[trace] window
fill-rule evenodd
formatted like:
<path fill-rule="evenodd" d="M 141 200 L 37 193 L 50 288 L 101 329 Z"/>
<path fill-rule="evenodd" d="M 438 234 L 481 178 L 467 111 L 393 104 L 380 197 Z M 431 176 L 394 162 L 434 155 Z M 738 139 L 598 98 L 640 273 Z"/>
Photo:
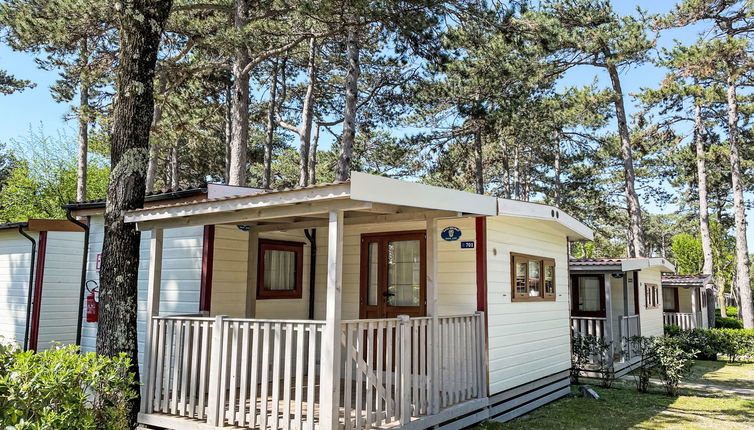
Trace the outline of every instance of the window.
<path fill-rule="evenodd" d="M 666 312 L 679 312 L 679 293 L 677 288 L 663 287 L 662 291 L 663 293 L 663 310 Z"/>
<path fill-rule="evenodd" d="M 572 297 L 572 314 L 575 316 L 600 317 L 605 317 L 605 284 L 603 275 L 572 275 L 573 292 Z"/>
<path fill-rule="evenodd" d="M 303 244 L 295 242 L 276 241 L 259 239 L 259 250 L 257 284 L 257 299 L 281 299 L 302 298 Z"/>
<path fill-rule="evenodd" d="M 655 309 L 659 307 L 660 299 L 659 294 L 660 294 L 658 286 L 656 284 L 652 284 L 646 283 L 645 286 L 645 305 L 646 309 Z"/>
<path fill-rule="evenodd" d="M 555 263 L 554 259 L 511 253 L 512 287 L 512 301 L 555 301 Z"/>

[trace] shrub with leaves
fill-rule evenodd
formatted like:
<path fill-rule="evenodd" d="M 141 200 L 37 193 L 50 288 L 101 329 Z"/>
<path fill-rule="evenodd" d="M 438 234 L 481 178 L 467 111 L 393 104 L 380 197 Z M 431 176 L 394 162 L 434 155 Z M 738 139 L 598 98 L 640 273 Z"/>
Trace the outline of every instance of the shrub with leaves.
<path fill-rule="evenodd" d="M 656 369 L 659 377 L 662 382 L 667 394 L 671 396 L 676 396 L 678 392 L 678 386 L 682 378 L 691 371 L 692 361 L 697 351 L 686 351 L 683 347 L 683 340 L 676 337 L 670 337 L 664 336 L 655 339 L 653 347 L 656 357 L 657 364 Z"/>
<path fill-rule="evenodd" d="M 52 348 L 43 352 L 22 351 L 9 345 L 0 351 L 0 422 L 5 428 L 22 429 L 103 429 L 112 430 L 128 428 L 127 415 L 130 400 L 137 396 L 132 387 L 135 375 L 129 372 L 130 360 L 124 356 L 113 358 L 98 356 L 93 353 L 79 354 L 78 348 L 74 346 Z"/>
<path fill-rule="evenodd" d="M 577 334 L 572 337 L 572 358 L 571 377 L 574 384 L 579 384 L 579 375 L 582 370 L 585 370 L 591 359 L 593 346 L 597 338 L 594 335 L 585 335 Z"/>
<path fill-rule="evenodd" d="M 655 346 L 655 337 L 631 336 L 629 340 L 632 350 L 640 359 L 638 366 L 634 372 L 637 390 L 644 393 L 648 391 L 652 370 L 656 362 L 656 356 L 657 352 Z"/>

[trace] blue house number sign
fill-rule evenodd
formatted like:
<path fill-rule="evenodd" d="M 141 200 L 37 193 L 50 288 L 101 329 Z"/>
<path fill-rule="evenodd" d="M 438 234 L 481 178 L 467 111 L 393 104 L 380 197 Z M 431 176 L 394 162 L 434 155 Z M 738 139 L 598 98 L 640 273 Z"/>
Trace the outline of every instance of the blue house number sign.
<path fill-rule="evenodd" d="M 457 227 L 453 226 L 450 226 L 443 229 L 441 233 L 442 239 L 446 241 L 458 241 L 462 234 L 461 230 Z"/>

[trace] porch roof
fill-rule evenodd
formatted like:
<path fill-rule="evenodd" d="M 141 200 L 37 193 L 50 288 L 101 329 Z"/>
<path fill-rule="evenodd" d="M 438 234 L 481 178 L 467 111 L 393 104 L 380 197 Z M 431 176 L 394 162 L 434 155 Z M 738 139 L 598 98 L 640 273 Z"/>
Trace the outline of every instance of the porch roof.
<path fill-rule="evenodd" d="M 280 190 L 237 189 L 237 195 L 209 193 L 209 197 L 192 201 L 151 206 L 126 212 L 125 222 L 137 223 L 138 230 L 147 230 L 153 228 L 172 228 L 192 225 L 213 224 L 253 224 L 259 231 L 300 228 L 309 228 L 327 225 L 326 213 L 331 210 L 347 210 L 346 223 L 387 222 L 405 220 L 418 220 L 430 217 L 481 216 L 510 216 L 542 220 L 553 223 L 565 229 L 570 240 L 592 240 L 592 232 L 588 227 L 556 208 L 550 206 L 504 199 L 361 173 L 354 172 L 350 181 L 321 184 L 305 187 Z"/>
<path fill-rule="evenodd" d="M 569 263 L 571 270 L 580 271 L 623 271 L 621 272 L 633 271 L 651 268 L 661 268 L 668 272 L 675 272 L 675 266 L 664 258 L 583 258 L 581 259 L 571 259 Z"/>
<path fill-rule="evenodd" d="M 697 275 L 667 275 L 662 277 L 662 287 L 702 287 L 712 282 L 712 275 L 706 274 L 699 274 Z"/>

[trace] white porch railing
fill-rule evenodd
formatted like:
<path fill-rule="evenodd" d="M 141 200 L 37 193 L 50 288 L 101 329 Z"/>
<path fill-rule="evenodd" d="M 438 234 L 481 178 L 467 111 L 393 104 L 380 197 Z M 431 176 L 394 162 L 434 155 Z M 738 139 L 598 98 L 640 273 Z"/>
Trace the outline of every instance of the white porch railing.
<path fill-rule="evenodd" d="M 345 430 L 366 429 L 397 422 L 403 425 L 414 419 L 433 414 L 449 406 L 484 396 L 486 390 L 484 348 L 483 313 L 470 315 L 438 317 L 435 322 L 432 317 L 379 319 L 346 321 L 342 323 L 342 344 L 345 351 L 342 374 L 344 379 L 342 403 Z"/>
<path fill-rule="evenodd" d="M 698 327 L 698 319 L 696 313 L 687 313 L 665 312 L 664 315 L 664 325 L 674 325 L 678 326 L 682 329 L 690 329 Z"/>
<path fill-rule="evenodd" d="M 315 429 L 319 424 L 319 410 L 328 406 L 320 404 L 319 360 L 321 356 L 324 321 L 236 319 L 220 316 L 213 318 L 189 316 L 154 316 L 152 322 L 152 335 L 149 357 L 149 372 L 145 387 L 145 414 L 161 414 L 201 421 L 211 426 L 269 429 Z M 341 370 L 340 424 L 347 429 L 363 429 L 404 423 L 440 412 L 444 408 L 486 395 L 483 313 L 457 316 L 358 320 L 342 322 L 341 332 L 343 365 Z"/>
<path fill-rule="evenodd" d="M 315 428 L 315 403 L 318 397 L 317 365 L 321 344 L 322 321 L 266 320 L 232 319 L 219 316 L 215 318 L 176 317 L 154 317 L 150 374 L 146 391 L 149 401 L 146 413 L 156 412 L 206 421 L 208 425 L 257 428 L 290 429 Z"/>
<path fill-rule="evenodd" d="M 583 336 L 588 335 L 592 335 L 605 340 L 606 341 L 610 341 L 610 336 L 605 330 L 605 326 L 606 318 L 602 317 L 571 317 L 572 336 L 579 335 Z"/>
<path fill-rule="evenodd" d="M 629 361 L 634 357 L 634 352 L 631 347 L 630 339 L 634 336 L 640 335 L 640 321 L 638 313 L 637 315 L 629 315 L 627 316 L 623 315 L 619 316 L 619 320 L 620 340 L 623 352 L 622 359 L 624 361 Z"/>

